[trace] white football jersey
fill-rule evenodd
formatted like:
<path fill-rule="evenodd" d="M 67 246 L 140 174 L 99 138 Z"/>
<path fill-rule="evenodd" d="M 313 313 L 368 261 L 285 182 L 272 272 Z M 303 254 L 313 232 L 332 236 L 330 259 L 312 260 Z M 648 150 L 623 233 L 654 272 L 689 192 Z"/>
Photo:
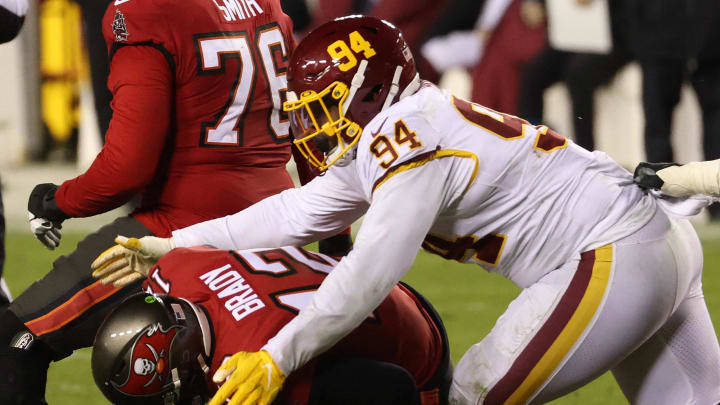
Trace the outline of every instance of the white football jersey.
<path fill-rule="evenodd" d="M 568 261 L 579 260 L 581 252 L 611 243 L 634 232 L 650 220 L 657 209 L 656 200 L 632 184 L 632 176 L 603 153 L 586 151 L 543 126 L 535 127 L 519 119 L 456 98 L 431 85 L 424 85 L 418 92 L 389 107 L 366 126 L 357 145 L 355 160 L 345 167 L 334 167 L 301 188 L 283 191 L 233 215 L 172 232 L 176 246 L 211 245 L 221 249 L 243 249 L 303 245 L 335 234 L 366 214 L 351 251 L 321 284 L 310 305 L 264 346 L 282 370 L 289 373 L 332 345 L 366 318 L 411 267 L 419 247 L 453 260 L 478 264 L 491 272 L 499 273 L 525 288 Z"/>
<path fill-rule="evenodd" d="M 367 125 L 358 146 L 356 162 L 357 177 L 368 201 L 372 201 L 372 193 L 393 175 L 431 160 L 439 160 L 457 197 L 446 201 L 424 241 L 423 248 L 448 259 L 479 264 L 488 271 L 500 273 L 522 287 L 526 287 L 576 254 L 608 243 L 629 234 L 647 222 L 655 212 L 655 201 L 631 183 L 632 175 L 603 153 L 587 151 L 543 126 L 536 127 L 519 118 L 497 112 L 457 98 L 431 85 L 425 85 L 419 92 L 392 106 Z"/>

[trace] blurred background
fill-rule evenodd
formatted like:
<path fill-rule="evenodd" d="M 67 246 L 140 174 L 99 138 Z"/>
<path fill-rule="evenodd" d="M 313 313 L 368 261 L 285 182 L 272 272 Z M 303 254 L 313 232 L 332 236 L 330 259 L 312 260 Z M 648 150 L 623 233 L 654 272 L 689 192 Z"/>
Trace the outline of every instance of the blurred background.
<path fill-rule="evenodd" d="M 331 18 L 354 13 L 367 13 L 387 19 L 403 30 L 417 60 L 422 76 L 461 96 L 497 110 L 521 116 L 536 124 L 541 122 L 590 149 L 603 150 L 628 169 L 643 159 L 685 161 L 720 158 L 720 145 L 710 152 L 703 145 L 703 111 L 699 102 L 698 86 L 718 99 L 720 81 L 710 74 L 695 78 L 706 60 L 718 61 L 718 55 L 706 56 L 702 45 L 719 36 L 720 25 L 702 9 L 703 0 L 666 1 L 636 0 L 331 0 L 283 0 L 283 7 L 295 22 L 298 40 L 311 28 Z M 0 47 L 0 167 L 8 228 L 26 227 L 24 205 L 30 190 L 39 180 L 60 182 L 86 170 L 102 146 L 103 135 L 111 117 L 110 94 L 105 87 L 107 76 L 107 54 L 99 23 L 109 0 L 46 0 L 31 3 L 20 37 Z M 665 97 L 670 107 L 649 114 L 662 115 L 664 121 L 646 126 L 648 110 L 643 101 Z M 676 29 L 678 38 L 662 36 L 655 52 L 645 39 L 671 18 L 683 24 L 664 24 L 664 32 Z M 656 84 L 650 83 L 649 60 L 674 67 Z M 672 88 L 659 97 L 657 90 L 642 88 L 645 75 L 646 86 L 673 87 L 666 75 L 676 75 L 678 103 L 673 103 Z M 112 213 L 90 219 L 68 221 L 67 227 L 92 227 L 117 214 Z M 705 108 L 707 116 L 720 106 L 710 105 Z M 644 135 L 648 131 L 656 135 L 655 142 Z M 715 63 L 711 70 L 720 71 L 720 63 Z M 718 132 L 706 136 L 720 138 Z"/>
<path fill-rule="evenodd" d="M 631 171 L 640 160 L 685 162 L 720 158 L 720 28 L 720 5 L 714 0 L 282 0 L 283 8 L 294 20 L 298 40 L 316 25 L 338 16 L 361 13 L 388 19 L 403 31 L 415 57 L 421 76 L 451 90 L 460 97 L 549 126 L 587 149 L 601 149 Z M 29 234 L 27 218 L 27 198 L 35 184 L 42 182 L 60 183 L 85 171 L 101 148 L 111 113 L 109 91 L 104 87 L 107 79 L 107 52 L 101 33 L 101 19 L 109 0 L 32 0 L 20 37 L 0 47 L 0 174 L 7 227 L 5 276 L 12 291 L 18 293 L 50 268 L 50 263 L 61 254 L 70 252 L 81 237 L 118 216 L 117 210 L 90 218 L 65 221 L 63 243 L 58 251 L 48 252 Z M 489 330 L 519 289 L 505 280 L 421 253 L 415 267 L 442 267 L 443 271 L 412 270 L 407 279 L 437 306 L 448 327 L 454 360 Z M 51 368 L 47 397 L 51 404 L 102 403 L 89 374 L 89 350 L 82 350 Z M 702 238 L 706 253 L 705 286 L 709 308 L 717 326 L 720 321 L 720 301 L 711 292 L 720 288 L 720 239 L 719 212 L 706 212 L 694 220 Z M 565 404 L 605 404 L 626 402 L 609 375 L 557 402 Z M 446 270 L 459 279 L 451 294 L 438 287 Z M 468 318 L 478 323 L 477 329 L 467 330 Z"/>

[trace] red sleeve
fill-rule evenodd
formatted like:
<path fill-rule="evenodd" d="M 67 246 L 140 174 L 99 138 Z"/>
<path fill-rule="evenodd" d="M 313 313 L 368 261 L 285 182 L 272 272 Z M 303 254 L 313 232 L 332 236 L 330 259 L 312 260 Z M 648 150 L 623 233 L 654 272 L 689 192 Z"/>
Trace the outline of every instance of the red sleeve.
<path fill-rule="evenodd" d="M 62 184 L 55 195 L 59 208 L 71 217 L 84 217 L 99 214 L 121 206 L 144 188 L 152 179 L 168 135 L 173 92 L 173 73 L 164 55 L 158 50 L 150 46 L 125 46 L 119 48 L 112 57 L 108 86 L 113 94 L 112 106 L 113 115 L 106 137 L 106 144 L 85 173 Z"/>

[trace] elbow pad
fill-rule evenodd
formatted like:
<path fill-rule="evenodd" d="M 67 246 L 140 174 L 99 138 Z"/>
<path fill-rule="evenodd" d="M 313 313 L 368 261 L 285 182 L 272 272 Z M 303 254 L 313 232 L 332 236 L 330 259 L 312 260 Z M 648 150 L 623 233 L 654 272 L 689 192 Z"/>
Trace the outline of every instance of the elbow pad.
<path fill-rule="evenodd" d="M 24 22 L 25 16 L 19 16 L 0 6 L 0 43 L 4 43 L 9 41 L 15 38 L 18 34 Z"/>

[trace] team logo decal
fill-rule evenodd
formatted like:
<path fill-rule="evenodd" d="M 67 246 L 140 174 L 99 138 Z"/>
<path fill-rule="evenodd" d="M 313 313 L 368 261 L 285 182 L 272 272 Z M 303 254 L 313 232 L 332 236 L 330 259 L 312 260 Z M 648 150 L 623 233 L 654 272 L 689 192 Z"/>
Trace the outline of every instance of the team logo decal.
<path fill-rule="evenodd" d="M 113 386 L 120 391 L 126 394 L 140 396 L 154 394 L 164 386 L 170 371 L 168 355 L 167 351 L 171 346 L 174 339 L 181 326 L 174 326 L 165 331 L 159 324 L 149 326 L 141 333 L 133 344 L 131 351 L 129 375 L 124 383 L 120 384 L 112 382 Z"/>
<path fill-rule="evenodd" d="M 19 332 L 13 339 L 10 345 L 11 347 L 23 350 L 29 350 L 32 345 L 34 341 L 34 335 L 30 332 Z"/>
<path fill-rule="evenodd" d="M 121 42 L 127 40 L 129 36 L 129 33 L 127 29 L 124 16 L 122 12 L 118 9 L 116 9 L 114 19 L 112 25 L 113 34 L 115 35 L 116 40 Z"/>

